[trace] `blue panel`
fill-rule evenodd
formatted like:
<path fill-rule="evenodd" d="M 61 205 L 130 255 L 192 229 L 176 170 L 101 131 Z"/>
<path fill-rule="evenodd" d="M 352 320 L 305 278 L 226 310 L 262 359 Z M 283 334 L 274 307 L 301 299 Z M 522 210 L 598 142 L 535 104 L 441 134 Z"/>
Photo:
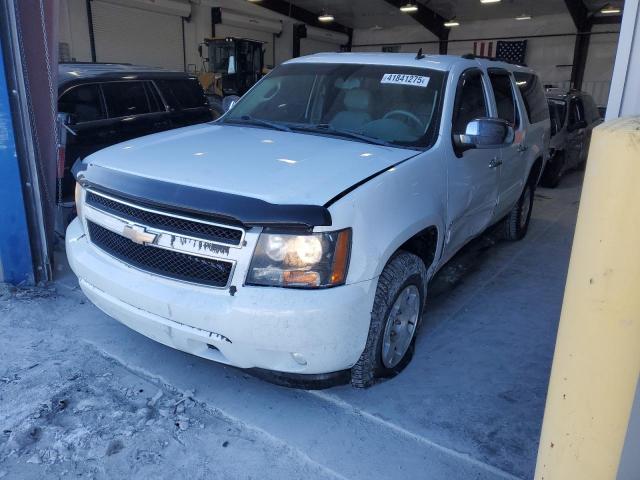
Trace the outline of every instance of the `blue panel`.
<path fill-rule="evenodd" d="M 21 182 L 9 101 L 5 67 L 2 55 L 0 53 L 0 280 L 16 284 L 25 281 L 33 284 L 34 277 L 33 266 Z"/>

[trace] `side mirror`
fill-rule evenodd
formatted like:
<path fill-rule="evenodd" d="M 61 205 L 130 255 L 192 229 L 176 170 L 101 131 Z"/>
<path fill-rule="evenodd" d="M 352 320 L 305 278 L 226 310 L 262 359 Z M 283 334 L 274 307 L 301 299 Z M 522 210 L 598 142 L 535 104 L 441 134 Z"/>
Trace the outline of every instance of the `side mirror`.
<path fill-rule="evenodd" d="M 203 51 L 201 43 L 199 46 L 198 44 L 198 52 L 200 57 L 203 57 Z"/>
<path fill-rule="evenodd" d="M 225 113 L 233 108 L 240 98 L 239 96 L 234 95 L 230 95 L 225 97 L 224 96 L 222 103 L 223 109 Z"/>
<path fill-rule="evenodd" d="M 476 148 L 481 149 L 498 148 L 507 146 L 513 143 L 515 135 L 513 127 L 507 122 L 501 119 L 489 118 L 478 118 L 468 123 L 464 134 L 458 134 L 454 135 L 454 144 L 462 151 Z"/>

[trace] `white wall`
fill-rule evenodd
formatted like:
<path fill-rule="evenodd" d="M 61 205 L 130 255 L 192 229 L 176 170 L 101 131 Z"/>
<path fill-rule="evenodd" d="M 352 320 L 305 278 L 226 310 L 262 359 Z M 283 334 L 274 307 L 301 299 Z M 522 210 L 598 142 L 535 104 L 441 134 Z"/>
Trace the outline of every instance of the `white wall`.
<path fill-rule="evenodd" d="M 501 19 L 462 23 L 460 27 L 452 29 L 447 53 L 454 55 L 473 53 L 473 42 L 491 38 L 521 36 L 528 39 L 526 64 L 538 71 L 544 83 L 569 87 L 575 42 L 575 35 L 543 38 L 529 38 L 536 35 L 561 34 L 575 34 L 575 27 L 569 14 L 562 15 L 544 16 L 527 21 L 516 21 L 512 19 Z M 583 88 L 593 94 L 598 105 L 606 105 L 615 56 L 618 34 L 592 35 L 583 84 Z M 413 42 L 425 41 L 430 43 L 401 45 L 400 52 L 415 52 L 422 47 L 425 53 L 438 53 L 438 45 L 436 37 L 419 24 L 414 26 L 376 30 L 362 30 L 358 29 L 354 31 L 354 45 L 378 43 Z M 613 25 L 601 25 L 594 27 L 594 31 L 617 31 L 620 27 Z M 367 46 L 365 47 L 354 47 L 353 51 L 381 51 L 381 46 Z"/>
<path fill-rule="evenodd" d="M 216 37 L 232 36 L 250 38 L 265 42 L 265 64 L 269 66 L 273 64 L 275 49 L 275 65 L 292 58 L 293 25 L 298 22 L 243 0 L 193 0 L 191 7 L 192 12 L 190 22 L 185 22 L 186 64 L 201 68 L 201 63 L 197 48 L 204 39 L 211 37 L 211 7 L 219 7 L 226 9 L 256 17 L 283 21 L 283 33 L 274 40 L 272 33 L 223 25 L 216 25 Z M 91 56 L 85 0 L 60 0 L 60 17 L 59 21 L 60 33 L 59 41 L 69 43 L 71 56 L 78 61 L 91 61 Z M 301 43 L 301 51 L 305 55 L 323 51 L 339 51 L 339 45 L 304 38 Z M 140 41 L 153 42 L 153 38 L 145 38 L 144 32 L 140 32 Z"/>
<path fill-rule="evenodd" d="M 59 11 L 59 42 L 64 42 L 69 44 L 71 57 L 79 61 L 91 61 L 91 55 L 88 24 L 86 12 L 86 4 L 85 0 L 61 0 Z"/>

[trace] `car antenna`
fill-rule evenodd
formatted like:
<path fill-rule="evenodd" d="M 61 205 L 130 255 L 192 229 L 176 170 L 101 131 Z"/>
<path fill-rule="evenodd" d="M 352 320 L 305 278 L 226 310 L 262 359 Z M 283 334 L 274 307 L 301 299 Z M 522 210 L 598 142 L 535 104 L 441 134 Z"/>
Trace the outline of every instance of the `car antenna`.
<path fill-rule="evenodd" d="M 425 56 L 423 53 L 423 49 L 421 48 L 420 48 L 416 56 L 416 60 L 420 60 L 426 57 Z"/>

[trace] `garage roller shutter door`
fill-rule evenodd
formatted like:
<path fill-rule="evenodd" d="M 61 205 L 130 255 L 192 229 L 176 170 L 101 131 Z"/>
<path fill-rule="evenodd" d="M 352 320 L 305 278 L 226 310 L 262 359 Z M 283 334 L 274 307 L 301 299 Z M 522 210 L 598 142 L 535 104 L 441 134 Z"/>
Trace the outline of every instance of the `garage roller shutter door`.
<path fill-rule="evenodd" d="M 96 61 L 101 62 L 121 62 L 162 67 L 169 69 L 182 71 L 184 68 L 181 18 L 177 16 L 111 4 L 94 0 L 92 4 L 92 11 L 96 51 Z"/>

